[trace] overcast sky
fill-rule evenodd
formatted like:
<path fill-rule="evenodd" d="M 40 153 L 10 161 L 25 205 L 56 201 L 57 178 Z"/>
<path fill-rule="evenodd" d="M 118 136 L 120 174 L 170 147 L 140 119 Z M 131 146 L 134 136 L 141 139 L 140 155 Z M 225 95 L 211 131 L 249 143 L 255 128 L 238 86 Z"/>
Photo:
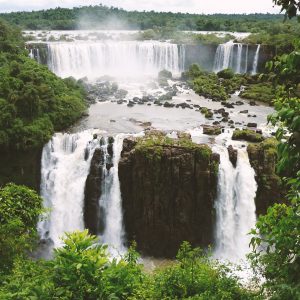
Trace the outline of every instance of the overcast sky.
<path fill-rule="evenodd" d="M 280 12 L 278 8 L 274 9 L 272 0 L 191 0 L 101 0 L 39 0 L 31 0 L 27 1 L 21 0 L 0 0 L 0 12 L 4 12 L 30 10 L 36 10 L 59 7 L 69 7 L 89 5 L 95 5 L 101 3 L 105 5 L 119 7 L 129 10 L 144 10 L 167 11 L 178 12 L 201 13 L 207 14 L 216 13 L 253 13 L 257 12 L 264 13 L 275 13 Z"/>

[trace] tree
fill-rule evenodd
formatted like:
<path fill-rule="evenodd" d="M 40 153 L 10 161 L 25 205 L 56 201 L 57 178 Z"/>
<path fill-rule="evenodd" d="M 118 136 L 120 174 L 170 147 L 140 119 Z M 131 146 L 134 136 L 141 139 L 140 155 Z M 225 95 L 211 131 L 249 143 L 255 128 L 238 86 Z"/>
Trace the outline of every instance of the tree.
<path fill-rule="evenodd" d="M 271 299 L 291 300 L 300 298 L 300 221 L 300 114 L 300 99 L 296 91 L 300 73 L 300 57 L 298 47 L 297 43 L 294 51 L 289 54 L 278 57 L 267 65 L 271 72 L 271 76 L 274 80 L 275 84 L 280 82 L 283 87 L 279 90 L 275 105 L 276 113 L 270 116 L 270 122 L 279 126 L 276 135 L 278 142 L 278 172 L 286 176 L 285 181 L 289 191 L 286 198 L 286 204 L 277 204 L 269 208 L 266 215 L 260 217 L 254 230 L 252 230 L 253 237 L 251 241 L 253 248 L 253 253 L 249 255 L 253 266 L 256 271 L 266 278 L 264 286 L 267 290 L 267 297 Z M 288 17 L 292 17 L 296 15 L 298 10 L 300 10 L 299 1 L 274 1 L 276 5 L 281 5 Z"/>
<path fill-rule="evenodd" d="M 38 218 L 42 211 L 42 199 L 36 192 L 24 186 L 18 186 L 14 184 L 9 184 L 0 189 L 0 273 L 9 271 L 16 257 L 24 255 L 29 251 L 33 249 L 37 240 L 37 232 L 36 227 Z"/>
<path fill-rule="evenodd" d="M 291 19 L 292 18 L 296 16 L 298 11 L 300 11 L 300 1 L 298 0 L 274 0 L 272 1 L 276 4 L 275 5 L 281 6 L 281 12 L 284 11 L 285 11 L 285 16 Z"/>

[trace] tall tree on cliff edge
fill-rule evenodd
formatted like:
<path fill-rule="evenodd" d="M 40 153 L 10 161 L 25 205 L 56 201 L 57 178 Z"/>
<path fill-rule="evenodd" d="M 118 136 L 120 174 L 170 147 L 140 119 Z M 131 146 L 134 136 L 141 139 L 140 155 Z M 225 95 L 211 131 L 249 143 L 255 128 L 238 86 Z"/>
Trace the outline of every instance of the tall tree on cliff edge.
<path fill-rule="evenodd" d="M 260 217 L 252 234 L 254 234 L 251 243 L 253 247 L 253 252 L 250 256 L 254 269 L 267 279 L 263 286 L 268 299 L 292 300 L 300 299 L 300 208 L 300 97 L 299 93 L 300 73 L 300 40 L 295 41 L 295 50 L 289 54 L 286 54 L 276 58 L 267 65 L 275 82 L 279 82 L 283 85 L 283 89 L 280 89 L 275 104 L 276 113 L 270 116 L 270 122 L 279 126 L 276 135 L 279 142 L 278 149 L 278 172 L 283 175 L 289 190 L 287 196 L 286 204 L 277 204 L 270 208 L 265 216 Z M 281 6 L 283 12 L 285 12 L 285 18 L 292 18 L 297 16 L 300 11 L 300 1 L 273 0 L 275 4 Z"/>

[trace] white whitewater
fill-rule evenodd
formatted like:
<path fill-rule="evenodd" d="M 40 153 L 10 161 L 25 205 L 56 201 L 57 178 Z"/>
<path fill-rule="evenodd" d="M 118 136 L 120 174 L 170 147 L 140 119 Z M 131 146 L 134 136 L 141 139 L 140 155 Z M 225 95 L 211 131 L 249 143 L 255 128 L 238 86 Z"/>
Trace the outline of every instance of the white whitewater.
<path fill-rule="evenodd" d="M 228 152 L 226 147 L 216 145 L 213 150 L 220 154 L 220 163 L 218 179 L 218 196 L 215 204 L 216 212 L 216 219 L 215 238 L 216 244 L 214 253 L 216 258 L 228 260 L 237 262 L 244 259 L 246 254 L 250 251 L 249 247 L 250 237 L 248 234 L 255 225 L 256 219 L 255 197 L 257 188 L 254 171 L 249 162 L 248 155 L 246 149 L 238 149 L 238 156 L 236 169 L 230 162 Z"/>
<path fill-rule="evenodd" d="M 259 44 L 257 47 L 256 53 L 255 54 L 253 63 L 252 74 L 256 74 L 257 72 L 257 70 L 259 58 L 260 49 L 261 45 Z"/>
<path fill-rule="evenodd" d="M 44 147 L 42 156 L 41 181 L 41 195 L 44 200 L 44 207 L 50 209 L 49 217 L 38 224 L 38 229 L 41 239 L 47 240 L 50 239 L 53 243 L 54 248 L 62 245 L 61 237 L 67 232 L 71 232 L 84 229 L 83 214 L 84 191 L 86 179 L 89 171 L 91 160 L 95 145 L 91 131 L 85 131 L 77 134 L 68 134 L 56 133 L 53 137 Z"/>
<path fill-rule="evenodd" d="M 54 135 L 51 141 L 44 146 L 42 157 L 42 166 L 41 195 L 44 200 L 44 207 L 50 208 L 49 217 L 38 223 L 38 230 L 42 240 L 51 240 L 55 249 L 63 244 L 61 239 L 65 232 L 71 232 L 84 229 L 83 213 L 84 205 L 84 193 L 86 180 L 89 173 L 91 161 L 95 148 L 100 146 L 100 139 L 93 139 L 93 131 L 85 131 L 75 134 L 64 134 L 58 133 Z M 107 171 L 106 164 L 109 156 L 107 150 L 107 137 L 103 146 L 104 157 L 102 187 L 102 194 L 99 200 L 100 205 L 104 212 L 103 221 L 105 228 L 101 241 L 109 245 L 110 252 L 113 256 L 117 256 L 125 251 L 122 207 L 120 187 L 118 172 L 118 165 L 122 148 L 124 135 L 120 134 L 115 137 L 113 148 L 113 166 Z"/>
<path fill-rule="evenodd" d="M 102 238 L 102 242 L 108 245 L 110 251 L 113 256 L 117 256 L 125 251 L 124 240 L 123 218 L 122 207 L 122 202 L 120 189 L 120 185 L 118 173 L 118 166 L 123 144 L 124 135 L 120 134 L 115 137 L 113 148 L 113 166 L 108 172 L 105 168 L 104 173 L 104 179 L 102 183 L 103 190 L 100 200 L 100 206 L 104 207 L 105 215 L 105 229 Z"/>
<path fill-rule="evenodd" d="M 252 69 L 250 67 L 251 74 L 256 74 L 259 60 L 260 45 L 258 45 L 254 56 L 249 54 L 249 45 L 240 43 L 235 43 L 232 41 L 222 44 L 220 44 L 217 48 L 214 61 L 213 71 L 218 72 L 224 69 L 230 68 L 236 73 L 248 73 L 248 63 L 250 58 L 253 58 Z"/>
<path fill-rule="evenodd" d="M 224 69 L 226 69 L 232 67 L 233 61 L 233 48 L 235 44 L 231 41 L 228 42 L 223 44 L 220 44 L 217 48 L 215 56 L 214 64 L 214 68 L 213 68 L 215 72 L 218 72 Z"/>
<path fill-rule="evenodd" d="M 51 70 L 59 76 L 64 77 L 72 76 L 78 78 L 86 76 L 90 78 L 96 78 L 103 75 L 122 76 L 153 75 L 157 76 L 157 73 L 163 69 L 169 70 L 173 73 L 178 74 L 184 70 L 185 54 L 184 45 L 179 45 L 166 42 L 152 41 L 100 41 L 94 42 L 90 41 L 82 42 L 58 42 L 48 43 L 48 65 Z"/>
<path fill-rule="evenodd" d="M 243 44 L 239 44 L 241 43 L 237 44 L 238 49 L 237 50 L 236 68 L 236 73 L 241 73 L 243 72 L 242 67 L 242 58 L 243 48 Z"/>

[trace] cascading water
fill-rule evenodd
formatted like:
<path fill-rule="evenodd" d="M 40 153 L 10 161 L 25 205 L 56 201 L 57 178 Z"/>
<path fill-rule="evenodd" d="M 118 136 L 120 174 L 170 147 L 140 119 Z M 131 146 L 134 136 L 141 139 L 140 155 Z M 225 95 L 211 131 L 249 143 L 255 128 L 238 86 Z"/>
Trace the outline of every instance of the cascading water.
<path fill-rule="evenodd" d="M 100 207 L 102 207 L 105 212 L 105 221 L 104 219 L 105 229 L 102 237 L 102 241 L 110 247 L 110 252 L 115 256 L 124 252 L 125 249 L 124 244 L 123 215 L 122 212 L 122 203 L 118 173 L 118 166 L 123 144 L 123 140 L 124 136 L 122 134 L 118 134 L 115 139 L 113 149 L 113 167 L 108 170 L 106 168 L 104 171 L 104 177 L 102 183 L 104 194 L 103 192 L 100 201 Z"/>
<path fill-rule="evenodd" d="M 93 42 L 89 41 L 87 42 L 62 42 L 48 43 L 48 66 L 53 72 L 62 77 L 72 76 L 78 78 L 85 76 L 92 78 L 98 77 L 102 75 L 112 75 L 125 76 L 146 74 L 155 75 L 164 68 L 177 74 L 184 70 L 185 54 L 184 45 L 171 44 L 167 42 L 151 41 L 146 41 L 142 42 L 136 41 L 103 41 Z"/>
<path fill-rule="evenodd" d="M 233 60 L 233 48 L 235 44 L 231 41 L 229 42 L 224 44 L 220 44 L 217 49 L 216 52 L 214 63 L 214 71 L 217 72 L 222 71 L 220 70 L 226 69 L 232 66 Z"/>
<path fill-rule="evenodd" d="M 216 242 L 215 251 L 215 257 L 222 259 L 227 259 L 231 261 L 237 261 L 244 258 L 249 251 L 250 236 L 248 234 L 255 225 L 256 219 L 254 198 L 256 194 L 257 186 L 254 175 L 254 171 L 249 162 L 246 149 L 238 149 L 237 167 L 235 169 L 229 159 L 228 151 L 226 147 L 216 145 L 213 149 L 220 154 L 220 162 L 218 184 L 218 197 L 215 204 L 216 212 L 216 219 L 215 238 Z"/>
<path fill-rule="evenodd" d="M 216 55 L 215 55 L 213 71 L 218 72 L 224 69 L 230 68 L 236 73 L 246 73 L 250 71 L 252 74 L 256 74 L 259 58 L 260 45 L 258 45 L 254 56 L 254 58 L 252 54 L 251 57 L 253 60 L 252 69 L 248 65 L 249 60 L 250 62 L 249 54 L 250 56 L 249 45 L 239 43 L 235 43 L 231 41 L 227 42 L 227 43 L 219 45 L 216 51 Z"/>
<path fill-rule="evenodd" d="M 260 49 L 261 45 L 259 44 L 257 47 L 256 53 L 255 53 L 253 65 L 252 74 L 256 74 L 257 72 L 257 70 L 259 58 Z"/>
<path fill-rule="evenodd" d="M 90 130 L 75 134 L 55 134 L 50 142 L 44 146 L 42 157 L 42 168 L 41 195 L 44 200 L 44 207 L 50 208 L 50 216 L 38 223 L 38 230 L 42 240 L 52 240 L 54 248 L 62 245 L 61 237 L 67 232 L 84 229 L 83 213 L 84 205 L 84 193 L 86 181 L 90 168 L 91 160 L 96 147 L 100 147 L 100 143 L 98 139 L 93 138 L 93 134 Z M 113 146 L 113 160 L 109 161 L 107 137 L 102 147 L 104 155 L 102 186 L 102 194 L 99 200 L 100 206 L 105 214 L 101 216 L 104 227 L 104 232 L 102 237 L 102 241 L 110 246 L 111 253 L 115 256 L 125 251 L 123 239 L 124 235 L 120 187 L 118 173 L 118 165 L 121 153 L 123 142 L 123 135 L 121 134 L 116 136 Z M 108 164 L 112 164 L 110 168 L 106 168 Z"/>
<path fill-rule="evenodd" d="M 96 145 L 90 130 L 75 134 L 66 134 L 56 133 L 53 137 L 44 147 L 42 157 L 41 195 L 44 200 L 44 207 L 50 208 L 50 215 L 46 220 L 42 220 L 38 225 L 38 229 L 41 239 L 46 240 L 50 239 L 55 247 L 62 245 L 61 238 L 65 232 L 71 232 L 75 230 L 81 230 L 84 228 L 83 217 L 83 207 L 85 182 L 89 171 L 92 155 Z"/>

